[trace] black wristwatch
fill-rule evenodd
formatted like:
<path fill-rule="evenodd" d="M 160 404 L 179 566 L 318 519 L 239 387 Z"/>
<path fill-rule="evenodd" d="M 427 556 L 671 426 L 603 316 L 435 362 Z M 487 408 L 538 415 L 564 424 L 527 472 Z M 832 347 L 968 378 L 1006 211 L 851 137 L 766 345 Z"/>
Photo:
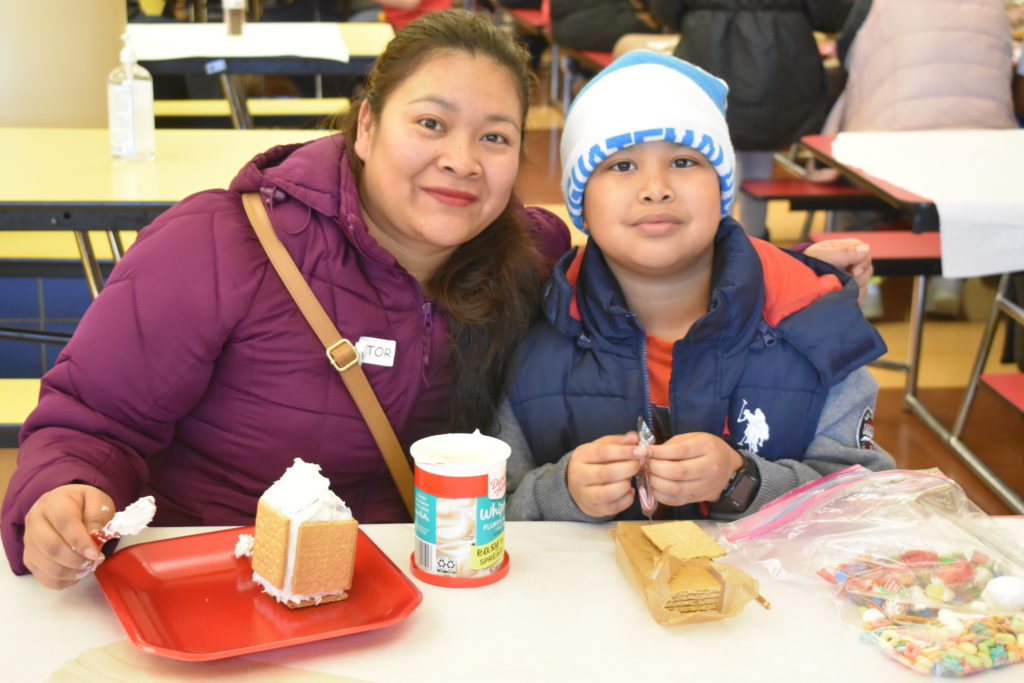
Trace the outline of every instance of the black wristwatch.
<path fill-rule="evenodd" d="M 753 501 L 759 490 L 761 482 L 759 471 L 752 458 L 742 454 L 743 464 L 730 478 L 717 501 L 711 503 L 710 508 L 716 512 L 737 513 L 745 511 Z"/>

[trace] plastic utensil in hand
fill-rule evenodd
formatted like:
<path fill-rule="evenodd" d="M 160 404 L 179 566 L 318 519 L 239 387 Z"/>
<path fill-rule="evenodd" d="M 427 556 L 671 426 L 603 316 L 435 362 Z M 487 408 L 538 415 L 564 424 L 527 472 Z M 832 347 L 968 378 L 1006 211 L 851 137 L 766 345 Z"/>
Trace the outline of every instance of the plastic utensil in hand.
<path fill-rule="evenodd" d="M 126 535 L 133 535 L 138 533 L 151 522 L 155 514 L 155 500 L 153 496 L 146 496 L 139 499 L 121 511 L 116 513 L 102 528 L 90 534 L 90 538 L 99 546 L 103 546 L 107 541 Z M 103 560 L 102 555 L 99 560 L 88 561 L 83 565 L 81 570 L 75 577 L 78 581 L 94 571 Z"/>
<path fill-rule="evenodd" d="M 657 507 L 657 503 L 650 488 L 648 464 L 645 462 L 641 470 L 636 476 L 636 484 L 642 512 L 650 521 Z M 640 445 L 647 447 L 653 445 L 655 440 L 653 433 L 642 417 L 638 417 L 637 424 L 637 429 Z"/>

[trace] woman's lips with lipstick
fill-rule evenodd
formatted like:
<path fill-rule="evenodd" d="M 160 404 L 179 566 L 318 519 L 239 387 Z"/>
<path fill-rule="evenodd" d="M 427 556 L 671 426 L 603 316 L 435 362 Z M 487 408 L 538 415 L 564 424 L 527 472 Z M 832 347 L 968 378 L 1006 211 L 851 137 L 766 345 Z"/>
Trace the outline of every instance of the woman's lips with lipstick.
<path fill-rule="evenodd" d="M 477 200 L 477 195 L 472 193 L 443 187 L 425 187 L 423 190 L 442 203 L 452 206 L 459 207 L 463 207 L 468 205 Z"/>

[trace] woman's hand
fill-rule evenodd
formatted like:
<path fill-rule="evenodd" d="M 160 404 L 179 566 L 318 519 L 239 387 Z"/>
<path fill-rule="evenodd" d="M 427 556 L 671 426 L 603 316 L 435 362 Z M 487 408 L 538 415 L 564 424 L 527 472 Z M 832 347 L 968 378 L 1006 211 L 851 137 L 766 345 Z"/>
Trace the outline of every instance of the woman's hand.
<path fill-rule="evenodd" d="M 88 535 L 104 526 L 114 515 L 114 502 L 107 494 L 98 488 L 86 485 L 74 484 L 58 487 L 44 494 L 35 502 L 26 515 L 24 537 L 24 564 L 44 586 L 55 589 L 67 588 L 83 577 L 86 570 L 104 559 L 100 549 Z"/>
<path fill-rule="evenodd" d="M 596 517 L 615 515 L 631 505 L 635 495 L 631 479 L 640 471 L 641 463 L 637 456 L 638 440 L 636 431 L 621 435 L 609 435 L 579 446 L 571 454 L 567 470 L 567 484 L 573 500 L 584 513 Z"/>
<path fill-rule="evenodd" d="M 826 240 L 812 244 L 805 249 L 804 254 L 816 258 L 850 274 L 858 284 L 859 290 L 859 300 L 865 296 L 867 285 L 874 272 L 869 245 L 856 238 L 843 238 Z"/>
<path fill-rule="evenodd" d="M 709 433 L 693 432 L 674 436 L 663 444 L 651 446 L 651 458 L 649 462 L 650 482 L 656 500 L 666 505 L 676 506 L 697 502 L 718 500 L 730 477 L 743 465 L 743 457 L 722 439 Z"/>

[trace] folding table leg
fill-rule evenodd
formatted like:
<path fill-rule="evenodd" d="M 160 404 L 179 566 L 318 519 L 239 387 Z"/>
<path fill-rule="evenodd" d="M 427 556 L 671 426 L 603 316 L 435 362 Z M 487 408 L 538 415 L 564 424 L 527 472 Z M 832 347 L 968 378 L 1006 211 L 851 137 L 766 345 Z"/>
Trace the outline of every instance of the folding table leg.
<path fill-rule="evenodd" d="M 223 92 L 229 104 L 233 127 L 239 129 L 251 129 L 253 125 L 252 118 L 247 106 L 244 86 L 239 75 L 220 73 L 219 76 Z"/>
<path fill-rule="evenodd" d="M 906 374 L 905 397 L 915 397 L 917 389 L 924 317 L 925 302 L 927 287 L 927 276 L 917 274 L 914 278 L 914 294 L 910 314 L 910 333 L 906 366 Z"/>
<path fill-rule="evenodd" d="M 556 43 L 552 42 L 550 49 L 550 98 L 553 103 L 559 101 L 560 58 L 559 51 L 559 47 Z"/>
<path fill-rule="evenodd" d="M 976 391 L 978 382 L 989 352 L 1000 313 L 1004 313 L 1024 322 L 1024 310 L 1005 299 L 1004 295 L 1008 287 L 1009 275 L 1003 275 L 992 310 L 989 316 L 967 388 L 959 406 L 952 430 L 947 429 L 916 396 L 911 390 L 909 379 L 904 401 L 925 423 L 931 430 L 948 444 L 971 470 L 1017 514 L 1024 514 L 1024 500 L 1013 490 L 980 458 L 960 440 L 960 436 Z M 923 295 L 919 303 L 923 304 Z"/>
<path fill-rule="evenodd" d="M 808 241 L 816 211 L 808 210 L 803 224 L 798 242 L 802 243 Z"/>
<path fill-rule="evenodd" d="M 91 294 L 94 299 L 97 297 L 103 286 L 103 280 L 100 268 L 89 238 L 88 232 L 84 230 L 77 230 L 73 232 L 75 236 L 83 267 L 84 274 Z"/>
<path fill-rule="evenodd" d="M 995 298 L 985 326 L 980 347 L 973 366 L 967 386 L 956 415 L 951 434 L 956 440 L 961 436 L 983 372 L 988 359 L 1001 316 L 1005 315 L 1009 319 L 1024 325 L 1024 309 L 1009 299 L 1007 295 L 1010 287 L 1011 274 L 1002 274 Z"/>
<path fill-rule="evenodd" d="M 124 247 L 120 236 L 120 232 L 116 230 L 109 230 L 106 231 L 113 258 L 115 264 L 120 261 L 124 253 Z"/>
<path fill-rule="evenodd" d="M 572 69 L 566 57 L 560 67 L 561 89 L 561 101 L 563 113 L 567 114 L 571 101 L 571 87 L 573 82 Z"/>

